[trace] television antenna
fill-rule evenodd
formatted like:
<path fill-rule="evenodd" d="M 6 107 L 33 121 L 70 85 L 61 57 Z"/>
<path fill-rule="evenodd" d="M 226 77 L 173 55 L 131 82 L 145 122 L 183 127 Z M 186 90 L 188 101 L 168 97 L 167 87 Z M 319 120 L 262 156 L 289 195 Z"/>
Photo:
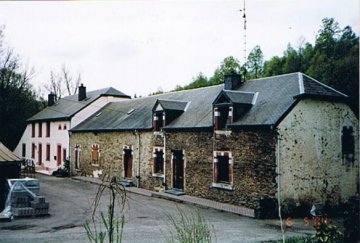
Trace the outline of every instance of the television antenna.
<path fill-rule="evenodd" d="M 243 16 L 242 16 L 244 23 L 243 27 L 244 31 L 243 40 L 244 50 L 243 48 L 244 56 L 244 66 L 246 67 L 247 57 L 247 53 L 246 44 L 247 44 L 246 37 L 246 23 L 247 25 L 246 13 L 245 0 L 244 1 L 243 9 L 238 10 L 243 13 Z"/>

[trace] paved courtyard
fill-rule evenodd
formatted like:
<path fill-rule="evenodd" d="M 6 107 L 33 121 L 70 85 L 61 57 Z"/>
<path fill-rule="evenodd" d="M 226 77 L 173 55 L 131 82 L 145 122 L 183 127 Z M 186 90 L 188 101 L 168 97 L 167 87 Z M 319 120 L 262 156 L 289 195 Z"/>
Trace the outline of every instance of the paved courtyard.
<path fill-rule="evenodd" d="M 40 194 L 45 196 L 50 205 L 50 216 L 38 218 L 26 218 L 16 219 L 11 222 L 0 222 L 0 242 L 88 242 L 85 231 L 83 226 L 86 220 L 91 218 L 91 212 L 90 207 L 95 197 L 98 185 L 76 180 L 69 178 L 59 178 L 41 175 L 36 175 L 40 182 Z M 193 206 L 157 198 L 149 197 L 127 192 L 127 202 L 125 208 L 125 216 L 126 220 L 124 231 L 123 242 L 134 242 L 138 243 L 165 242 L 169 232 L 169 221 L 167 215 L 176 215 L 177 209 L 185 210 L 192 210 Z M 214 228 L 217 242 L 257 242 L 280 239 L 282 235 L 277 220 L 258 220 L 210 209 L 198 208 L 200 212 Z M 293 228 L 287 230 L 286 236 L 291 236 L 297 234 L 309 234 L 313 232 L 312 227 L 304 228 L 300 219 L 299 220 L 294 222 Z M 109 198 L 106 194 L 101 200 L 101 207 L 105 209 Z"/>

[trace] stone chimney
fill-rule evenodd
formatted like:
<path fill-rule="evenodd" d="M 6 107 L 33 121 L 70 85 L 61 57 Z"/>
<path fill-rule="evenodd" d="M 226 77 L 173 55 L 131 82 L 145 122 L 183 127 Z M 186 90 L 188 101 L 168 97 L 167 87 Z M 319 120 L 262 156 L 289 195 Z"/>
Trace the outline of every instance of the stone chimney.
<path fill-rule="evenodd" d="M 238 74 L 233 71 L 231 73 L 227 74 L 224 75 L 225 90 L 233 90 L 240 86 L 242 84 L 241 75 Z"/>
<path fill-rule="evenodd" d="M 81 101 L 85 99 L 86 97 L 86 87 L 81 84 L 78 89 L 78 101 Z"/>
<path fill-rule="evenodd" d="M 52 93 L 48 94 L 48 106 L 51 106 L 55 104 L 55 94 L 51 92 Z"/>

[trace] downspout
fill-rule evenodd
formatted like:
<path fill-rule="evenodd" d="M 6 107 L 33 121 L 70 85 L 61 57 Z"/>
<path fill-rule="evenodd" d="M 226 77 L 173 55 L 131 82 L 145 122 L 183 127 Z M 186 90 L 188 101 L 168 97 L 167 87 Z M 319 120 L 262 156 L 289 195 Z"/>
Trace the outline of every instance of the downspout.
<path fill-rule="evenodd" d="M 163 131 L 164 141 L 163 145 L 164 143 L 164 151 L 163 155 L 164 161 L 164 171 L 163 184 L 166 184 L 166 134 L 164 130 Z M 167 189 L 166 187 L 165 189 Z"/>
<path fill-rule="evenodd" d="M 141 164 L 140 160 L 141 162 L 140 157 L 140 134 L 136 129 L 135 132 L 136 133 L 138 140 L 137 138 L 138 144 L 138 162 L 137 173 L 136 177 L 137 181 L 137 188 L 141 187 L 140 186 L 140 164 Z"/>
<path fill-rule="evenodd" d="M 72 175 L 72 169 L 71 156 L 72 152 L 71 154 L 71 144 L 70 144 L 72 132 L 68 131 L 69 137 L 69 145 L 68 150 L 69 154 L 68 158 L 69 156 L 69 177 L 73 176 Z M 69 128 L 72 129 L 71 124 L 71 119 L 69 123 Z"/>
<path fill-rule="evenodd" d="M 285 243 L 285 235 L 282 217 L 281 212 L 281 202 L 280 193 L 281 189 L 280 184 L 280 174 L 281 176 L 280 167 L 280 134 L 277 130 L 277 146 L 276 161 L 276 165 L 277 183 L 277 192 L 278 210 L 278 214 L 280 222 L 281 229 L 282 235 L 282 242 Z"/>

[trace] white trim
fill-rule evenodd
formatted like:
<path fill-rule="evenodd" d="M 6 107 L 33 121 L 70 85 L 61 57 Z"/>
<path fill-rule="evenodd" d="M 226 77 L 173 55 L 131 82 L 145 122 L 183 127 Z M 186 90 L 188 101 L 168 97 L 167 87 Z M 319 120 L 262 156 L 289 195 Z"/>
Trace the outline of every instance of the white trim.
<path fill-rule="evenodd" d="M 219 117 L 220 116 L 220 112 L 219 111 L 215 111 L 214 114 L 214 116 Z"/>
<path fill-rule="evenodd" d="M 184 109 L 184 112 L 188 111 L 187 110 L 190 105 L 191 101 L 190 101 L 188 102 L 187 103 L 187 104 Z"/>
<path fill-rule="evenodd" d="M 217 188 L 231 190 L 233 190 L 233 185 L 224 183 L 214 183 L 213 181 L 212 186 L 212 187 Z"/>
<path fill-rule="evenodd" d="M 255 105 L 259 94 L 259 92 L 255 92 L 254 97 L 253 95 L 253 99 L 251 103 L 253 105 Z"/>
<path fill-rule="evenodd" d="M 304 93 L 304 86 L 302 73 L 298 73 L 299 85 L 299 93 L 302 94 Z"/>

